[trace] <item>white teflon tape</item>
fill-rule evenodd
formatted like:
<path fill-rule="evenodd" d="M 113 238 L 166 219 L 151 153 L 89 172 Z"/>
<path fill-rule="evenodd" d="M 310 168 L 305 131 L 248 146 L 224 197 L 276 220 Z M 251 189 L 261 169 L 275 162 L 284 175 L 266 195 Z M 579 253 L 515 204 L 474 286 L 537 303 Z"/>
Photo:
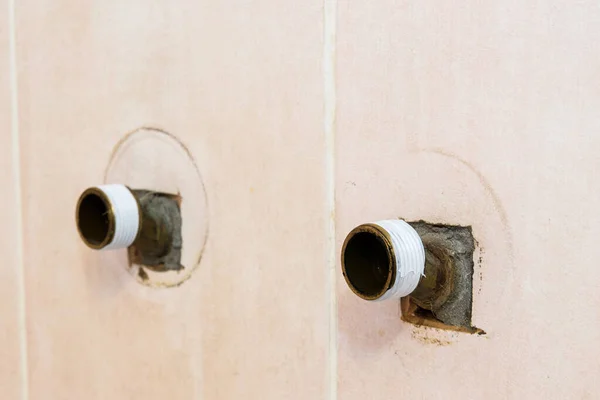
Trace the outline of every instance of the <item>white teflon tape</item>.
<path fill-rule="evenodd" d="M 117 184 L 97 185 L 97 189 L 101 190 L 108 198 L 114 214 L 115 222 L 115 232 L 112 241 L 103 248 L 103 250 L 126 248 L 130 246 L 136 238 L 139 229 L 140 217 L 140 211 L 136 200 L 133 194 L 125 185 Z"/>
<path fill-rule="evenodd" d="M 409 295 L 417 286 L 424 271 L 425 261 L 425 253 L 423 244 L 417 232 L 409 224 L 402 220 L 399 219 L 395 220 L 384 220 L 373 223 L 384 229 L 390 236 L 396 259 L 396 274 L 394 283 L 386 293 L 376 300 L 397 299 Z"/>

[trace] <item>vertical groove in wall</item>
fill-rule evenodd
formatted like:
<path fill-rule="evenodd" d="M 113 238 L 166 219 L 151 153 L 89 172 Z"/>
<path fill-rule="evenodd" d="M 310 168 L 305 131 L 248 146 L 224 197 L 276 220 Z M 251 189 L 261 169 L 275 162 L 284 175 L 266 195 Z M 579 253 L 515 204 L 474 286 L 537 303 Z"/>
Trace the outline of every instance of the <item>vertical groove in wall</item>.
<path fill-rule="evenodd" d="M 23 223 L 20 150 L 19 127 L 17 70 L 16 53 L 16 29 L 15 0 L 8 0 L 9 62 L 11 117 L 11 147 L 15 210 L 17 216 L 15 233 L 16 241 L 17 263 L 18 307 L 19 339 L 21 394 L 21 398 L 25 400 L 29 399 L 27 339 L 25 283 L 23 237 Z"/>
<path fill-rule="evenodd" d="M 324 123 L 326 158 L 325 171 L 327 194 L 326 200 L 327 220 L 328 258 L 329 306 L 329 356 L 328 377 L 329 391 L 328 396 L 330 400 L 337 400 L 337 307 L 336 286 L 336 263 L 335 240 L 335 126 L 336 104 L 335 58 L 337 0 L 324 0 L 324 48 L 323 59 L 324 81 Z"/>

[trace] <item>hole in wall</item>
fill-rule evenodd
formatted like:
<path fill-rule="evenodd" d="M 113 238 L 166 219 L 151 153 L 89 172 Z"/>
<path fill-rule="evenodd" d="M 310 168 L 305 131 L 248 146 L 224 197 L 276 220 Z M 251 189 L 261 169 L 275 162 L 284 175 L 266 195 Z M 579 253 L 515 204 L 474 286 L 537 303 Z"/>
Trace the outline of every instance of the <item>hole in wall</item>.
<path fill-rule="evenodd" d="M 485 334 L 483 330 L 472 325 L 473 278 L 475 242 L 471 226 L 465 226 L 438 224 L 429 223 L 424 221 L 408 222 L 417 232 L 421 238 L 426 250 L 426 262 L 425 277 L 422 277 L 418 289 L 408 296 L 401 300 L 402 319 L 409 323 L 441 329 L 480 334 Z"/>
<path fill-rule="evenodd" d="M 182 236 L 181 232 L 182 224 L 180 208 L 181 196 L 144 190 L 133 190 L 139 202 L 142 213 L 146 217 L 142 222 L 141 230 L 138 238 L 128 250 L 130 266 L 138 266 L 138 277 L 144 281 L 150 278 L 146 269 L 156 272 L 181 271 L 186 268 L 181 262 Z"/>
<path fill-rule="evenodd" d="M 104 183 L 121 183 L 135 189 L 144 189 L 177 201 L 181 217 L 180 231 L 181 237 L 180 259 L 178 264 L 173 261 L 162 263 L 156 260 L 149 262 L 140 259 L 137 254 L 130 254 L 130 262 L 127 266 L 127 270 L 139 283 L 153 287 L 177 287 L 190 278 L 200 263 L 209 233 L 209 216 L 207 195 L 197 161 L 188 147 L 178 138 L 172 134 L 155 128 L 144 127 L 126 134 L 115 147 L 105 173 Z M 183 136 L 193 137 L 194 144 L 201 149 L 202 132 L 189 132 Z"/>

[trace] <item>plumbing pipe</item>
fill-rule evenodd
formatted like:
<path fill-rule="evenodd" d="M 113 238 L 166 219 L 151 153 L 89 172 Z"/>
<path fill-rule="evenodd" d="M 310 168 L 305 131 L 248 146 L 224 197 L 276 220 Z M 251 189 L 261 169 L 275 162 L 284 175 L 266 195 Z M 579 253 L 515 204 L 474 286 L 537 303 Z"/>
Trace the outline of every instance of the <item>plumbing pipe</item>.
<path fill-rule="evenodd" d="M 79 234 L 84 243 L 91 248 L 99 250 L 105 250 L 126 248 L 133 244 L 138 236 L 142 223 L 142 215 L 140 205 L 134 194 L 127 186 L 119 184 L 108 184 L 89 188 L 83 192 L 78 201 L 76 211 L 76 219 Z"/>
<path fill-rule="evenodd" d="M 357 295 L 365 300 L 376 301 L 405 297 L 414 291 L 418 286 L 425 269 L 425 251 L 423 243 L 417 232 L 405 221 L 398 219 L 374 222 L 361 225 L 352 230 L 345 239 L 342 250 L 342 268 L 344 277 L 351 290 Z"/>

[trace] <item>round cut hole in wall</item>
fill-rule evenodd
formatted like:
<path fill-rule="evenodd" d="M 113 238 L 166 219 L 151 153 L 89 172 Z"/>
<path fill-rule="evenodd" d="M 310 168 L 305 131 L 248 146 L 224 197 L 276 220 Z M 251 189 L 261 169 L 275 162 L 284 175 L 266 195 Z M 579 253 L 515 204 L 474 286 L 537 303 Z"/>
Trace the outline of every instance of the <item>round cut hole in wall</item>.
<path fill-rule="evenodd" d="M 115 147 L 105 174 L 105 183 L 122 183 L 133 189 L 141 189 L 179 196 L 182 224 L 181 271 L 156 271 L 134 263 L 128 265 L 129 272 L 142 284 L 155 287 L 167 287 L 176 286 L 188 279 L 199 264 L 208 234 L 208 221 L 207 198 L 202 178 L 195 162 L 187 148 L 171 134 L 156 129 L 141 128 L 125 136 Z"/>

